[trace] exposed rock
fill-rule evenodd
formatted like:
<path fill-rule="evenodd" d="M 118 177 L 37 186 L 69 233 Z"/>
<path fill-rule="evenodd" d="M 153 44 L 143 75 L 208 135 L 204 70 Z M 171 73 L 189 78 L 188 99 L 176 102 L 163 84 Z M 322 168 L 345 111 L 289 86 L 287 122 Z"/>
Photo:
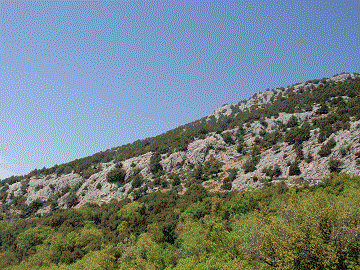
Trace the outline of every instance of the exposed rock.
<path fill-rule="evenodd" d="M 302 143 L 302 150 L 305 158 L 297 161 L 301 174 L 297 176 L 289 176 L 289 164 L 298 159 L 294 147 L 286 142 L 280 142 L 273 146 L 262 150 L 259 156 L 259 160 L 254 171 L 245 174 L 243 167 L 246 161 L 250 159 L 250 154 L 237 153 L 237 144 L 231 146 L 225 142 L 223 137 L 230 135 L 235 142 L 239 131 L 238 127 L 223 131 L 220 135 L 213 132 L 208 134 L 202 139 L 197 139 L 190 143 L 185 151 L 174 152 L 162 155 L 160 163 L 165 173 L 161 180 L 167 180 L 170 173 L 181 173 L 191 169 L 195 165 L 202 164 L 213 157 L 224 164 L 221 175 L 226 176 L 228 170 L 235 169 L 239 170 L 233 183 L 233 189 L 257 188 L 263 185 L 264 180 L 272 180 L 262 172 L 266 168 L 277 165 L 281 169 L 281 174 L 275 181 L 288 179 L 291 186 L 291 179 L 302 178 L 306 180 L 319 181 L 330 174 L 329 164 L 330 160 L 339 160 L 341 172 L 360 175 L 359 158 L 354 154 L 360 152 L 360 121 L 351 120 L 350 130 L 340 130 L 334 133 L 323 143 L 318 142 L 319 129 L 313 129 L 310 133 L 310 138 Z M 87 203 L 97 203 L 108 202 L 114 199 L 131 198 L 132 182 L 135 170 L 141 174 L 147 184 L 151 183 L 155 178 L 150 169 L 150 161 L 153 153 L 148 153 L 122 161 L 122 167 L 126 172 L 125 183 L 120 185 L 106 181 L 107 175 L 116 165 L 116 161 L 99 164 L 100 171 L 85 179 L 81 175 L 73 173 L 59 176 L 52 174 L 47 176 L 39 175 L 21 181 L 8 186 L 6 203 L 11 204 L 14 197 L 26 196 L 25 204 L 29 204 L 37 200 L 44 201 L 55 200 L 61 208 L 67 208 L 66 200 L 71 192 L 75 192 L 79 202 L 75 207 L 79 207 Z M 279 127 L 286 129 L 286 125 L 292 116 L 296 116 L 300 125 L 319 116 L 315 114 L 320 104 L 313 104 L 306 112 L 294 113 L 279 113 L 276 117 L 272 116 L 247 123 L 243 126 L 243 135 L 245 146 L 249 152 L 255 144 L 255 137 L 261 137 L 261 133 L 278 131 L 284 133 Z M 248 110 L 255 106 L 263 106 L 279 95 L 285 96 L 290 87 L 266 91 L 238 104 L 224 105 L 206 119 L 233 116 L 237 110 L 244 111 Z M 319 154 L 320 148 L 332 137 L 337 143 L 329 155 L 322 158 Z M 322 82 L 314 81 L 291 86 L 294 91 L 299 91 L 305 87 L 316 86 Z M 327 80 L 338 82 L 345 80 L 350 74 L 341 74 Z M 46 206 L 38 211 L 40 214 L 50 210 L 50 206 Z M 155 191 L 159 188 L 148 186 L 148 192 Z M 312 160 L 307 160 L 308 156 L 312 156 Z"/>

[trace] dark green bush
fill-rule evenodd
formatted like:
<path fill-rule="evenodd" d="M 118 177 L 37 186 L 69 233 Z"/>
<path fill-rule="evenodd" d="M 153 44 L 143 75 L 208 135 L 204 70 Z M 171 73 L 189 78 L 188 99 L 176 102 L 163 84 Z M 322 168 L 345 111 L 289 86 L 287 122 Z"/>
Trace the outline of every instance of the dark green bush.
<path fill-rule="evenodd" d="M 308 123 L 304 123 L 300 128 L 298 127 L 294 127 L 287 131 L 285 135 L 285 141 L 289 143 L 290 144 L 298 143 L 299 144 L 303 142 L 308 140 L 310 137 L 310 130 L 311 128 L 309 124 Z"/>
<path fill-rule="evenodd" d="M 252 172 L 256 170 L 256 167 L 259 162 L 259 157 L 255 157 L 257 156 L 253 157 L 244 163 L 243 168 L 246 174 L 247 173 Z"/>
<path fill-rule="evenodd" d="M 116 183 L 123 184 L 125 182 L 126 172 L 124 169 L 120 168 L 114 168 L 107 174 L 107 178 L 106 178 L 108 182 L 112 183 Z"/>
<path fill-rule="evenodd" d="M 144 180 L 141 174 L 138 174 L 134 176 L 132 182 L 132 187 L 134 188 L 138 188 L 143 184 Z"/>
<path fill-rule="evenodd" d="M 262 174 L 263 172 L 264 174 L 272 179 L 275 177 L 279 177 L 282 173 L 282 172 L 279 165 L 277 164 L 274 166 L 267 167 L 262 170 Z"/>
<path fill-rule="evenodd" d="M 78 198 L 75 192 L 72 192 L 66 197 L 65 202 L 68 208 L 71 208 L 77 205 L 79 202 Z"/>
<path fill-rule="evenodd" d="M 235 144 L 235 142 L 231 135 L 232 134 L 226 133 L 222 135 L 223 139 L 225 143 L 231 145 Z"/>
<path fill-rule="evenodd" d="M 299 124 L 298 118 L 294 116 L 291 116 L 291 117 L 287 123 L 286 126 L 288 128 L 290 128 L 298 126 Z"/>
<path fill-rule="evenodd" d="M 158 153 L 153 153 L 150 159 L 150 170 L 154 175 L 158 173 L 158 172 L 163 170 L 163 168 L 161 164 L 160 163 L 161 159 L 161 155 Z"/>
<path fill-rule="evenodd" d="M 342 169 L 341 168 L 343 164 L 340 160 L 332 159 L 330 159 L 329 164 L 329 169 L 331 173 L 340 173 Z"/>
<path fill-rule="evenodd" d="M 228 171 L 229 175 L 223 180 L 223 183 L 221 187 L 224 190 L 231 190 L 232 188 L 232 183 L 236 178 L 236 177 L 238 170 L 236 169 L 230 169 L 232 170 Z"/>
<path fill-rule="evenodd" d="M 318 153 L 321 157 L 325 157 L 330 155 L 332 151 L 332 149 L 336 146 L 336 142 L 334 138 L 331 138 L 327 143 L 322 146 Z"/>
<path fill-rule="evenodd" d="M 298 162 L 294 161 L 296 162 L 291 163 L 289 169 L 289 174 L 290 176 L 299 175 L 301 174 L 301 171 L 299 167 Z"/>

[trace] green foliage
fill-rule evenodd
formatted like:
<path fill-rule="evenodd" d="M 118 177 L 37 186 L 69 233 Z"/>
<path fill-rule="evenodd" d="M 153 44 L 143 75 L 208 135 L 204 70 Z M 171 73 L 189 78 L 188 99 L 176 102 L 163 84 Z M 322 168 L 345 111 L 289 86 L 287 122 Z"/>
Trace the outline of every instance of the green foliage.
<path fill-rule="evenodd" d="M 222 135 L 223 139 L 225 143 L 231 145 L 235 144 L 235 142 L 231 135 L 232 134 L 226 133 Z"/>
<path fill-rule="evenodd" d="M 289 174 L 290 176 L 299 175 L 301 174 L 301 170 L 300 169 L 297 161 L 293 162 L 290 165 L 289 170 Z"/>
<path fill-rule="evenodd" d="M 320 108 L 315 112 L 320 115 L 325 114 L 327 114 L 329 112 L 329 108 L 325 103 L 321 103 L 323 104 L 320 104 Z"/>
<path fill-rule="evenodd" d="M 304 159 L 303 148 L 303 147 L 302 143 L 297 143 L 297 141 L 294 145 L 294 149 L 296 153 L 297 157 L 297 159 L 302 160 Z"/>
<path fill-rule="evenodd" d="M 247 173 L 252 172 L 256 170 L 256 167 L 259 162 L 259 157 L 255 156 L 252 157 L 252 158 L 248 160 L 244 163 L 243 168 L 246 174 Z"/>
<path fill-rule="evenodd" d="M 336 145 L 336 142 L 334 138 L 331 138 L 327 143 L 322 146 L 318 153 L 321 157 L 325 157 L 330 155 L 332 151 L 332 147 L 333 149 Z"/>
<path fill-rule="evenodd" d="M 290 128 L 297 127 L 299 124 L 298 118 L 294 116 L 291 116 L 286 125 L 287 128 Z"/>
<path fill-rule="evenodd" d="M 211 156 L 209 160 L 208 160 L 202 164 L 197 165 L 194 169 L 190 174 L 191 179 L 194 180 L 190 183 L 194 182 L 197 183 L 201 183 L 208 180 L 212 177 L 216 177 L 221 170 L 223 163 L 219 161 L 212 156 Z"/>
<path fill-rule="evenodd" d="M 236 169 L 232 169 L 228 171 L 228 175 L 225 179 L 224 177 L 223 183 L 221 187 L 224 190 L 231 190 L 232 188 L 232 183 L 236 178 L 236 174 L 237 176 L 238 170 Z"/>
<path fill-rule="evenodd" d="M 308 152 L 308 154 L 305 160 L 307 163 L 311 163 L 313 161 L 313 157 L 310 152 L 309 154 Z"/>
<path fill-rule="evenodd" d="M 171 174 L 170 177 L 171 181 L 172 179 L 172 184 L 173 186 L 177 186 L 181 184 L 181 180 L 179 175 L 177 174 Z"/>
<path fill-rule="evenodd" d="M 132 187 L 135 188 L 139 188 L 144 182 L 143 176 L 140 174 L 136 174 L 138 175 L 133 176 L 132 181 Z"/>
<path fill-rule="evenodd" d="M 285 141 L 291 144 L 297 143 L 300 144 L 310 138 L 310 131 L 311 127 L 310 127 L 309 123 L 305 123 L 300 127 L 294 127 L 288 130 L 285 135 Z"/>
<path fill-rule="evenodd" d="M 275 178 L 280 176 L 282 173 L 282 172 L 279 165 L 277 164 L 274 166 L 267 167 L 262 170 L 262 174 L 263 172 L 264 174 L 272 179 L 275 177 Z"/>
<path fill-rule="evenodd" d="M 79 203 L 79 200 L 75 192 L 70 192 L 70 194 L 66 197 L 65 202 L 67 206 L 67 208 L 71 208 L 75 206 Z"/>
<path fill-rule="evenodd" d="M 360 202 L 360 178 L 346 175 L 334 175 L 324 181 L 320 185 L 305 189 L 289 188 L 282 182 L 276 185 L 250 191 L 219 193 L 209 193 L 199 184 L 191 185 L 183 195 L 178 195 L 174 190 L 154 193 L 144 196 L 138 201 L 114 201 L 100 206 L 88 204 L 78 209 L 57 211 L 35 218 L 0 220 L 0 267 L 8 269 L 167 269 L 339 269 L 356 269 L 360 267 L 359 258 L 360 251 L 358 226 Z M 228 172 L 232 176 L 236 174 L 236 170 Z"/>
<path fill-rule="evenodd" d="M 339 173 L 341 172 L 341 168 L 343 164 L 340 160 L 334 159 L 330 159 L 329 164 L 329 169 L 331 173 Z"/>
<path fill-rule="evenodd" d="M 110 171 L 109 172 L 106 178 L 108 182 L 113 183 L 124 184 L 126 175 L 126 171 L 125 170 L 121 168 L 116 167 Z"/>
<path fill-rule="evenodd" d="M 246 144 L 245 144 L 243 136 L 239 136 L 238 139 L 238 141 L 237 152 L 241 154 L 246 154 Z"/>
<path fill-rule="evenodd" d="M 82 177 L 85 179 L 91 178 L 89 177 L 94 174 L 99 172 L 100 170 L 100 168 L 92 167 L 91 167 L 87 169 L 81 173 Z"/>
<path fill-rule="evenodd" d="M 161 159 L 161 155 L 158 153 L 153 153 L 150 159 L 150 170 L 153 174 L 157 174 L 158 172 L 163 170 L 162 165 L 160 163 Z"/>
<path fill-rule="evenodd" d="M 96 189 L 101 190 L 102 186 L 101 182 L 100 184 L 99 182 L 96 186 Z"/>

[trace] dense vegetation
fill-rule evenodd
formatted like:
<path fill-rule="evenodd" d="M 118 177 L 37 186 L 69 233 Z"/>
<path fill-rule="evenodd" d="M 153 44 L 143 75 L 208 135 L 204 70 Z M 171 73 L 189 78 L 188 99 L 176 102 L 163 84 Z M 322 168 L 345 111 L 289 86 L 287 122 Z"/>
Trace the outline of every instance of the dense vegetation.
<path fill-rule="evenodd" d="M 169 191 L 150 194 L 135 201 L 126 200 L 116 201 L 101 205 L 89 204 L 78 209 L 58 210 L 43 216 L 32 217 L 27 219 L 4 219 L 0 221 L 0 269 L 7 269 L 257 269 L 360 269 L 360 232 L 359 228 L 360 216 L 360 178 L 346 175 L 334 175 L 315 187 L 299 180 L 298 187 L 289 188 L 281 182 L 257 190 L 225 193 L 209 193 L 199 184 L 193 183 L 182 196 L 174 189 Z M 276 168 L 269 168 L 269 173 L 276 173 Z"/>

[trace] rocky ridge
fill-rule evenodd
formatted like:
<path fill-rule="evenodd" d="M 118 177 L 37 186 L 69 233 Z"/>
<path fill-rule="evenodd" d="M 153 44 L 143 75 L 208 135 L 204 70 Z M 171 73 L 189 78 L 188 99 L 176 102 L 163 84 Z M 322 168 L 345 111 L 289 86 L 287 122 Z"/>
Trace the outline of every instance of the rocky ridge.
<path fill-rule="evenodd" d="M 232 168 L 238 172 L 232 182 L 232 189 L 240 190 L 250 188 L 256 188 L 268 182 L 286 180 L 290 184 L 295 181 L 319 181 L 330 174 L 332 170 L 330 166 L 331 161 L 337 161 L 337 171 L 346 173 L 360 175 L 359 155 L 360 151 L 360 121 L 352 117 L 349 122 L 351 126 L 347 129 L 340 129 L 328 136 L 323 142 L 319 142 L 319 128 L 310 129 L 309 138 L 302 143 L 302 152 L 304 157 L 312 157 L 299 159 L 294 144 L 282 140 L 270 146 L 263 147 L 257 155 L 257 162 L 254 170 L 248 171 L 243 167 L 254 156 L 250 153 L 258 144 L 259 138 L 262 138 L 264 133 L 272 133 L 279 130 L 284 136 L 291 128 L 286 126 L 290 119 L 296 117 L 298 127 L 307 122 L 313 123 L 315 119 L 327 117 L 333 110 L 321 115 L 317 113 L 322 104 L 313 104 L 312 108 L 302 112 L 290 113 L 281 112 L 277 116 L 265 117 L 242 126 L 220 132 L 209 132 L 202 138 L 197 138 L 187 146 L 186 150 L 163 154 L 159 163 L 163 169 L 161 174 L 155 175 L 151 169 L 151 158 L 154 153 L 150 152 L 121 161 L 122 168 L 127 172 L 123 184 L 107 182 L 107 174 L 114 169 L 119 162 L 115 160 L 97 165 L 98 171 L 86 179 L 79 174 L 73 172 L 65 174 L 36 175 L 25 180 L 1 187 L 2 203 L 13 207 L 23 197 L 23 203 L 29 205 L 39 202 L 38 213 L 46 212 L 55 207 L 65 208 L 70 207 L 79 207 L 87 203 L 97 203 L 108 202 L 113 199 L 134 198 L 134 191 L 140 189 L 144 192 L 153 192 L 162 188 L 152 183 L 157 179 L 168 183 L 163 188 L 168 188 L 172 186 L 171 175 L 178 174 L 181 180 L 180 188 L 186 189 L 190 173 L 199 165 L 214 159 L 222 164 L 220 172 L 207 178 L 203 184 L 208 186 L 217 191 Z M 273 102 L 274 98 L 280 95 L 284 98 L 288 97 L 290 87 L 268 90 L 238 104 L 224 105 L 205 119 L 209 121 L 214 118 L 235 117 L 239 111 L 248 111 L 255 107 L 260 107 Z M 336 83 L 341 82 L 350 77 L 356 78 L 356 74 L 341 74 L 325 80 Z M 303 91 L 303 87 L 317 87 L 320 82 L 311 82 L 299 84 L 292 86 L 293 91 Z M 335 146 L 331 149 L 331 153 L 325 156 L 319 154 L 320 150 L 331 141 L 335 141 Z M 142 176 L 143 182 L 139 188 L 134 188 L 132 182 L 136 170 Z M 274 179 L 266 173 L 266 169 L 275 166 L 280 169 L 278 174 Z M 291 175 L 289 166 L 296 162 L 300 172 L 295 175 Z M 241 135 L 246 153 L 238 151 L 239 133 Z M 225 137 L 231 138 L 229 143 Z"/>

